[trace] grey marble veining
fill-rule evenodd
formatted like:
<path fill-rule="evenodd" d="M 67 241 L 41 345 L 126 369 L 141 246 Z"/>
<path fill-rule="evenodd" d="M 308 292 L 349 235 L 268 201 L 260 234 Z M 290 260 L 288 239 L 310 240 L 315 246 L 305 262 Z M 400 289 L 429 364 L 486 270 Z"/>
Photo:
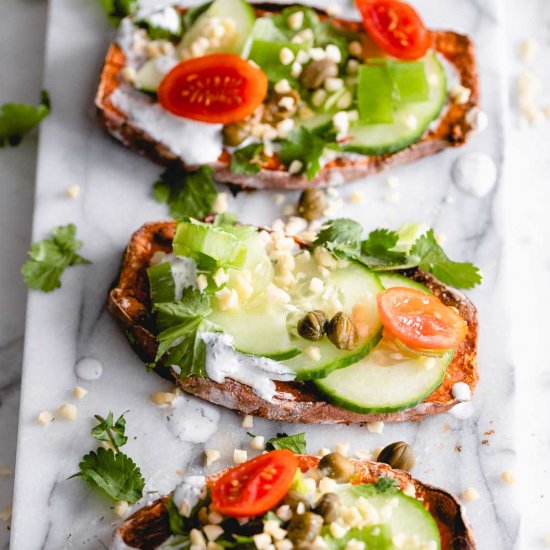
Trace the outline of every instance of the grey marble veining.
<path fill-rule="evenodd" d="M 160 170 L 110 141 L 95 125 L 91 99 L 110 30 L 98 8 L 83 0 L 52 0 L 45 83 L 59 106 L 42 128 L 34 234 L 37 239 L 58 223 L 75 222 L 86 245 L 84 252 L 95 264 L 66 273 L 62 289 L 49 296 L 31 293 L 29 303 L 12 548 L 103 548 L 117 519 L 104 500 L 78 480 L 65 480 L 76 468 L 80 457 L 95 445 L 88 435 L 93 413 L 128 410 L 128 432 L 138 438 L 129 442 L 128 451 L 141 466 L 151 491 L 168 492 L 177 478 L 176 470 L 199 470 L 203 448 L 218 448 L 227 460 L 235 446 L 246 448 L 248 439 L 237 415 L 190 398 L 181 398 L 171 412 L 156 408 L 148 400 L 149 392 L 170 386 L 156 376 L 146 374 L 106 311 L 104 299 L 130 233 L 144 221 L 166 217 L 164 208 L 149 200 L 149 185 Z M 361 206 L 347 204 L 341 214 L 357 217 L 368 227 L 397 224 L 412 219 L 426 220 L 447 236 L 450 253 L 479 263 L 486 275 L 486 285 L 470 294 L 479 306 L 482 324 L 480 358 L 482 379 L 474 400 L 476 415 L 464 422 L 447 415 L 431 418 L 419 425 L 388 426 L 380 436 L 354 427 L 306 427 L 311 450 L 343 441 L 354 442 L 353 448 L 374 448 L 401 437 L 413 443 L 419 458 L 415 475 L 459 493 L 470 485 L 480 490 L 481 500 L 466 506 L 481 548 L 512 548 L 517 538 L 518 510 L 514 489 L 499 482 L 500 471 L 516 468 L 513 435 L 514 375 L 510 350 L 502 250 L 503 237 L 502 190 L 482 200 L 464 196 L 450 184 L 449 166 L 461 152 L 450 152 L 392 172 L 400 178 L 401 201 L 393 206 L 383 202 L 386 189 L 383 177 L 371 179 L 368 184 L 353 184 L 341 190 L 346 197 L 359 185 L 367 198 Z M 503 153 L 501 72 L 497 62 L 504 49 L 498 33 L 500 14 L 489 2 L 432 2 L 417 2 L 429 25 L 449 27 L 448 14 L 453 12 L 451 26 L 475 32 L 482 60 L 483 94 L 491 128 L 474 139 L 468 149 L 488 152 L 500 165 Z M 14 309 L 14 319 L 2 315 L 0 399 L 0 443 L 13 432 L 20 356 L 23 291 L 19 296 L 3 292 L 0 299 Z M 53 409 L 70 399 L 70 391 L 77 381 L 72 370 L 78 359 L 89 356 L 101 360 L 105 375 L 96 382 L 80 383 L 91 391 L 79 405 L 79 418 L 73 423 L 57 420 L 45 430 L 33 421 L 41 409 Z M 231 207 L 244 221 L 264 222 L 281 214 L 268 208 L 268 192 L 233 198 Z M 9 281 L 15 281 L 29 231 L 21 221 L 18 245 L 14 249 Z M 284 426 L 256 420 L 254 431 L 268 436 L 281 429 L 298 432 L 302 427 Z M 62 193 L 71 183 L 78 183 L 83 191 L 79 201 L 69 202 Z M 6 463 L 12 461 L 13 445 L 4 458 L 4 445 L 0 445 L 0 457 Z M 2 246 L 2 264 L 11 241 Z M 26 199 L 30 199 L 30 182 L 25 182 Z M 0 497 L 7 482 L 0 478 Z M 21 204 L 28 217 L 31 205 Z M 23 145 L 31 155 L 32 141 Z M 26 154 L 23 148 L 9 154 Z"/>

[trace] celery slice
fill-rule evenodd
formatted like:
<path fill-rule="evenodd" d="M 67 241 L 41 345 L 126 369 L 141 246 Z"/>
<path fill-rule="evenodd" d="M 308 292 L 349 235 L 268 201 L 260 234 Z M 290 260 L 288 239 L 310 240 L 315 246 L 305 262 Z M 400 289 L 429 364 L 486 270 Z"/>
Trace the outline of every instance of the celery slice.
<path fill-rule="evenodd" d="M 175 299 L 175 287 L 171 269 L 171 264 L 167 262 L 148 267 L 147 271 L 152 301 L 154 304 L 168 302 L 173 302 Z"/>
<path fill-rule="evenodd" d="M 393 83 L 386 65 L 362 65 L 359 70 L 359 76 L 357 96 L 360 119 L 361 123 L 368 124 L 388 124 L 394 122 L 393 107 Z"/>
<path fill-rule="evenodd" d="M 393 61 L 388 64 L 388 68 L 390 76 L 393 81 L 395 94 L 398 102 L 404 104 L 425 101 L 429 99 L 429 87 L 426 76 L 425 64 L 423 60 L 411 62 L 401 62 Z"/>
<path fill-rule="evenodd" d="M 177 227 L 173 243 L 173 249 L 176 256 L 191 257 L 196 261 L 199 269 L 213 270 L 219 267 L 226 267 L 241 268 L 246 259 L 246 247 L 233 235 L 220 228 L 192 220 L 188 222 L 180 222 Z"/>

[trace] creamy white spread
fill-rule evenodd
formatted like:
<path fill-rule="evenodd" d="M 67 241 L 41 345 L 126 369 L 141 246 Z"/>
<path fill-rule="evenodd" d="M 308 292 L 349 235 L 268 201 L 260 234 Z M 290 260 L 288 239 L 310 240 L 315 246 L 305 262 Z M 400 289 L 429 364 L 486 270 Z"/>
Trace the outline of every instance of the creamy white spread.
<path fill-rule="evenodd" d="M 157 103 L 152 103 L 146 96 L 119 86 L 110 97 L 114 106 L 128 117 L 130 122 L 170 149 L 174 154 L 178 156 L 188 165 L 197 165 L 215 162 L 221 154 L 223 148 L 221 131 L 224 125 L 218 124 L 207 124 L 172 115 Z"/>
<path fill-rule="evenodd" d="M 103 370 L 103 365 L 99 360 L 91 358 L 83 358 L 75 365 L 75 372 L 78 378 L 88 381 L 93 381 L 98 379 L 101 377 Z"/>
<path fill-rule="evenodd" d="M 174 491 L 173 496 L 173 501 L 179 512 L 184 516 L 189 517 L 191 512 L 200 500 L 206 496 L 205 490 L 206 486 L 206 480 L 204 476 L 194 475 L 184 477 L 181 482 Z"/>
<path fill-rule="evenodd" d="M 222 384 L 228 378 L 238 381 L 250 387 L 260 397 L 271 402 L 275 394 L 275 387 L 274 380 L 289 381 L 294 380 L 295 374 L 292 370 L 278 362 L 267 358 L 247 355 L 237 352 L 233 347 L 233 339 L 228 333 L 208 333 L 199 335 L 207 346 L 206 369 L 207 375 L 212 380 Z"/>
<path fill-rule="evenodd" d="M 452 174 L 453 180 L 457 187 L 464 192 L 481 198 L 489 193 L 496 183 L 497 177 L 497 169 L 492 159 L 485 153 L 468 153 L 463 155 L 455 161 L 452 170 Z"/>
<path fill-rule="evenodd" d="M 181 19 L 177 11 L 172 7 L 167 7 L 163 9 L 153 8 L 141 8 L 136 14 L 135 19 L 139 21 L 148 21 L 152 26 L 166 30 L 174 34 L 179 34 L 181 30 Z"/>

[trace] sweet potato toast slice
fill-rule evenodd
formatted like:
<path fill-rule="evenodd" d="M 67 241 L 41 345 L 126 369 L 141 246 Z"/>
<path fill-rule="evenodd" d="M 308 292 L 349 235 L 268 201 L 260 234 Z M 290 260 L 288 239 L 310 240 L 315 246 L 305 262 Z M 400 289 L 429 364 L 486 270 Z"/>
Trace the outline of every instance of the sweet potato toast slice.
<path fill-rule="evenodd" d="M 446 412 L 459 402 L 452 395 L 452 386 L 457 382 L 466 382 L 473 391 L 478 381 L 476 356 L 478 327 L 477 312 L 474 305 L 464 295 L 440 282 L 430 274 L 417 269 L 410 269 L 403 274 L 425 285 L 446 305 L 456 307 L 468 326 L 467 337 L 457 350 L 447 370 L 441 386 L 424 402 L 413 408 L 398 412 L 365 414 L 356 413 L 328 403 L 312 384 L 307 382 L 276 382 L 276 393 L 272 402 L 267 401 L 256 395 L 250 387 L 228 378 L 222 385 L 209 379 L 195 376 L 181 378 L 169 368 L 158 373 L 174 381 L 183 390 L 207 401 L 233 409 L 243 414 L 250 414 L 276 421 L 298 423 L 347 424 L 351 423 L 415 421 L 427 416 Z M 158 343 L 152 331 L 150 315 L 151 308 L 146 270 L 154 253 L 158 251 L 171 253 L 176 222 L 147 223 L 134 233 L 126 250 L 119 278 L 110 292 L 108 300 L 109 310 L 125 330 L 128 339 L 133 348 L 144 362 L 154 361 Z"/>
<path fill-rule="evenodd" d="M 395 470 L 385 464 L 365 460 L 361 461 L 355 460 L 359 475 L 354 483 L 374 483 L 381 477 L 388 477 L 396 480 L 401 489 L 409 488 L 412 483 L 416 492 L 416 497 L 434 517 L 438 526 L 441 538 L 441 550 L 475 550 L 475 544 L 472 532 L 467 523 L 460 502 L 453 496 L 444 490 L 422 482 L 414 478 L 408 473 L 401 470 Z M 115 536 L 131 547 L 144 550 L 153 550 L 171 535 L 166 504 L 168 495 L 139 510 L 123 522 L 118 528 Z M 298 455 L 300 467 L 304 471 L 317 465 L 319 458 L 314 456 Z M 214 475 L 209 481 L 213 481 L 222 473 Z"/>
<path fill-rule="evenodd" d="M 455 71 L 458 82 L 472 91 L 467 102 L 460 104 L 453 102 L 449 104 L 435 127 L 428 130 L 420 140 L 400 151 L 384 155 L 341 157 L 332 161 L 321 169 L 314 179 L 308 181 L 305 175 L 291 175 L 276 155 L 267 159 L 259 173 L 253 175 L 235 174 L 230 169 L 231 154 L 225 149 L 213 165 L 215 179 L 220 182 L 231 183 L 245 188 L 302 189 L 307 187 L 337 185 L 377 173 L 386 168 L 415 161 L 448 148 L 463 145 L 475 128 L 475 114 L 479 107 L 479 88 L 477 64 L 473 44 L 468 36 L 449 31 L 430 31 L 435 49 Z M 126 64 L 125 55 L 117 43 L 111 43 L 106 56 L 95 101 L 100 124 L 113 136 L 129 148 L 161 165 L 180 164 L 183 168 L 192 169 L 197 167 L 188 166 L 164 145 L 158 142 L 145 132 L 128 121 L 124 115 L 115 108 L 110 100 L 110 96 L 120 85 L 119 74 Z M 268 12 L 279 12 L 289 5 L 262 3 L 253 5 L 258 15 Z M 361 23 L 356 21 L 332 18 L 334 22 L 342 28 L 364 33 Z M 325 11 L 316 9 L 322 19 L 328 17 Z"/>

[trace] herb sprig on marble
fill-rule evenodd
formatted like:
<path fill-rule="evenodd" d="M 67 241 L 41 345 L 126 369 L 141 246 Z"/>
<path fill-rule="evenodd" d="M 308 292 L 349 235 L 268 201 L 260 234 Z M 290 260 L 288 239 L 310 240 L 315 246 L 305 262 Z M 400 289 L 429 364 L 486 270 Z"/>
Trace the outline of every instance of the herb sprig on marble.
<path fill-rule="evenodd" d="M 129 456 L 120 451 L 120 447 L 124 446 L 128 439 L 125 433 L 126 422 L 123 414 L 114 422 L 114 414 L 110 411 L 106 418 L 94 415 L 98 423 L 91 431 L 91 435 L 97 440 L 105 443 L 107 448 L 99 447 L 96 451 L 92 451 L 84 456 L 79 465 L 80 471 L 69 478 L 80 477 L 92 485 L 98 488 L 115 501 L 126 501 L 133 504 L 143 496 L 144 479 L 139 468 Z"/>
<path fill-rule="evenodd" d="M 448 257 L 437 241 L 433 229 L 421 231 L 408 244 L 402 234 L 411 232 L 411 226 L 403 229 L 399 232 L 387 229 L 377 229 L 370 232 L 364 239 L 362 226 L 353 220 L 342 218 L 328 221 L 322 228 L 313 244 L 317 246 L 324 246 L 337 256 L 343 258 L 350 258 L 363 263 L 375 271 L 388 271 L 418 267 L 433 274 L 442 282 L 457 288 L 469 289 L 481 283 L 482 277 L 478 267 L 469 262 L 455 262 Z"/>

